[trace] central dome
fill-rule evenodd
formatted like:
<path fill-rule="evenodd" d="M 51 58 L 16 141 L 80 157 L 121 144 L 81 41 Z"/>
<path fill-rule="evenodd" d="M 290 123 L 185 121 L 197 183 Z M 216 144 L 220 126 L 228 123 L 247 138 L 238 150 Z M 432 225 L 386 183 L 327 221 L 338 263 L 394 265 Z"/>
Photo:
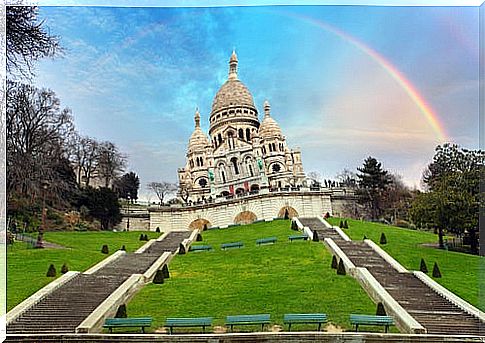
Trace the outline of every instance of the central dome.
<path fill-rule="evenodd" d="M 214 98 L 212 106 L 212 113 L 218 112 L 219 110 L 230 107 L 236 106 L 255 107 L 253 97 L 248 89 L 241 81 L 236 79 L 234 80 L 229 79 L 223 84 L 219 90 Z"/>
<path fill-rule="evenodd" d="M 237 56 L 233 51 L 229 63 L 229 72 L 227 81 L 222 85 L 216 94 L 213 101 L 210 117 L 210 124 L 209 133 L 212 137 L 213 131 L 232 125 L 237 126 L 245 123 L 256 129 L 259 128 L 258 112 L 254 104 L 253 97 L 247 87 L 238 79 L 237 70 L 238 61 Z"/>

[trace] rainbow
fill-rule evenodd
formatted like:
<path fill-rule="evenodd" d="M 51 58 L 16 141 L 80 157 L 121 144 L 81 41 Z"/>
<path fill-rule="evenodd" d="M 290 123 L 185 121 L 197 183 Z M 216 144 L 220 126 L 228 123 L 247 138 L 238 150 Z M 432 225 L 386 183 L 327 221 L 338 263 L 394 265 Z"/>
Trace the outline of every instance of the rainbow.
<path fill-rule="evenodd" d="M 400 86 L 414 102 L 436 135 L 441 144 L 449 140 L 448 136 L 438 116 L 431 106 L 426 101 L 413 84 L 405 76 L 399 69 L 383 56 L 373 49 L 356 38 L 345 32 L 325 22 L 304 15 L 292 13 L 284 11 L 270 11 L 276 13 L 302 20 L 307 23 L 325 30 L 334 34 L 343 39 L 370 57 L 384 69 Z"/>

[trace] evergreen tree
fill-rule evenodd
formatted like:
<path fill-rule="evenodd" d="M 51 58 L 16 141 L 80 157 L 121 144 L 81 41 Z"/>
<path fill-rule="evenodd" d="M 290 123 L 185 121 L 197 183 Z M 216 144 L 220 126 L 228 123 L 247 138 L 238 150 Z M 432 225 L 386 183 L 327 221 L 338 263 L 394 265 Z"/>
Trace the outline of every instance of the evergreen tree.
<path fill-rule="evenodd" d="M 335 255 L 332 256 L 331 268 L 333 269 L 337 269 L 338 265 L 338 263 L 337 259 Z"/>
<path fill-rule="evenodd" d="M 153 280 L 153 283 L 156 284 L 163 284 L 164 282 L 164 276 L 162 271 L 158 269 Z"/>
<path fill-rule="evenodd" d="M 383 199 L 384 193 L 391 181 L 391 180 L 387 171 L 383 169 L 381 163 L 372 157 L 369 157 L 363 161 L 365 162 L 361 168 L 357 168 L 360 173 L 357 174 L 359 188 L 357 193 L 361 202 L 369 206 L 371 217 L 375 219 L 379 218 L 382 212 L 382 208 L 381 204 Z"/>
<path fill-rule="evenodd" d="M 425 261 L 422 257 L 420 264 L 420 271 L 427 274 L 428 273 L 428 269 Z"/>
<path fill-rule="evenodd" d="M 47 277 L 55 277 L 57 273 L 56 270 L 55 266 L 52 264 L 51 263 L 46 274 Z"/>
<path fill-rule="evenodd" d="M 64 263 L 61 268 L 61 273 L 64 274 L 68 272 L 69 271 L 68 267 L 66 263 Z"/>
<path fill-rule="evenodd" d="M 115 318 L 127 318 L 127 311 L 126 306 L 127 305 L 123 304 L 119 306 L 115 315 Z"/>
<path fill-rule="evenodd" d="M 387 239 L 385 234 L 383 233 L 381 233 L 380 242 L 381 245 L 387 244 Z"/>
<path fill-rule="evenodd" d="M 343 261 L 344 260 L 340 259 L 337 269 L 337 274 L 340 275 L 346 275 L 346 272 L 345 267 L 343 263 Z"/>
<path fill-rule="evenodd" d="M 434 264 L 432 275 L 432 276 L 436 278 L 441 278 L 442 276 L 438 265 L 436 261 Z"/>

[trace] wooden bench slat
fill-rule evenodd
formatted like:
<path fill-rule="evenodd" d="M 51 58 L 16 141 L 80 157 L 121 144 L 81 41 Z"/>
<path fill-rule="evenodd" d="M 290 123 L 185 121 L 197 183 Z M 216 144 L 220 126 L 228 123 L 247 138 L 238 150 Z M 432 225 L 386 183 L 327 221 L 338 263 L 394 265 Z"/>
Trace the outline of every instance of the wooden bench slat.
<path fill-rule="evenodd" d="M 171 335 L 173 332 L 173 328 L 176 327 L 202 327 L 203 329 L 204 334 L 205 332 L 205 327 L 208 326 L 212 326 L 212 322 L 213 318 L 211 317 L 198 317 L 196 318 L 167 318 L 166 321 L 165 326 L 170 327 L 170 331 Z"/>
<path fill-rule="evenodd" d="M 240 248 L 244 246 L 244 243 L 242 242 L 232 242 L 230 243 L 225 243 L 221 244 L 221 249 L 226 250 L 224 249 L 233 248 Z"/>
<path fill-rule="evenodd" d="M 358 331 L 358 325 L 362 325 L 385 326 L 385 331 L 387 334 L 388 328 L 389 326 L 394 325 L 394 321 L 392 317 L 387 316 L 367 315 L 351 314 L 350 317 L 350 323 L 355 326 L 355 330 Z"/>
<path fill-rule="evenodd" d="M 190 245 L 189 251 L 195 251 L 193 252 L 200 251 L 206 251 L 213 250 L 212 246 L 210 245 L 192 245 L 191 247 Z"/>
<path fill-rule="evenodd" d="M 107 318 L 103 326 L 105 328 L 109 328 L 111 334 L 113 328 L 126 327 L 141 327 L 143 333 L 145 332 L 144 329 L 146 327 L 150 327 L 152 322 L 152 317 L 141 317 L 137 318 Z"/>
<path fill-rule="evenodd" d="M 257 239 L 256 241 L 256 244 L 259 245 L 267 243 L 276 243 L 277 241 L 277 237 L 268 237 L 266 238 Z"/>

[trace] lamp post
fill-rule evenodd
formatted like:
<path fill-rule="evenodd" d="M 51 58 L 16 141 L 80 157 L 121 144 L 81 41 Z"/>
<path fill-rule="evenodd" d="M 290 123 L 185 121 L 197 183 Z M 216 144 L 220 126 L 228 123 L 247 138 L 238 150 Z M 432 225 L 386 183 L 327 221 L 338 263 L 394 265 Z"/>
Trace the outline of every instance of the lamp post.
<path fill-rule="evenodd" d="M 126 231 L 129 231 L 130 223 L 130 196 L 127 196 L 128 203 L 127 210 L 127 222 Z"/>
<path fill-rule="evenodd" d="M 43 199 L 42 204 L 42 223 L 40 228 L 39 226 L 37 241 L 35 247 L 38 248 L 43 248 L 43 244 L 42 237 L 43 239 L 43 234 L 46 228 L 46 213 L 47 211 L 45 203 L 46 192 L 48 188 L 49 184 L 47 181 L 43 181 L 42 184 Z"/>

